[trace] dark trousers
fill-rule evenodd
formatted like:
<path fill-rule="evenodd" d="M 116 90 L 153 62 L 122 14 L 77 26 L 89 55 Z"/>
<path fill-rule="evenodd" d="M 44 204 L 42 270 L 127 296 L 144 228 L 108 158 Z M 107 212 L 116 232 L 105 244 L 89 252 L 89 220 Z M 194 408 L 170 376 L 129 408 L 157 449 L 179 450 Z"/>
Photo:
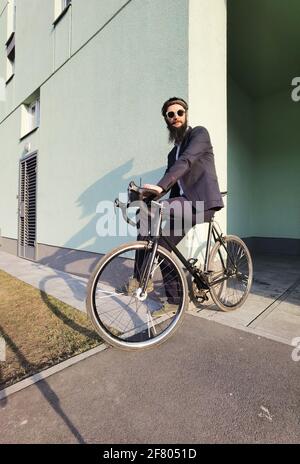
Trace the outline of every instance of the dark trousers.
<path fill-rule="evenodd" d="M 171 251 L 171 247 L 163 240 L 163 236 L 167 236 L 170 242 L 175 246 L 179 243 L 190 229 L 195 225 L 210 221 L 214 215 L 214 210 L 205 210 L 198 213 L 189 201 L 184 196 L 166 199 L 162 201 L 164 207 L 163 212 L 163 217 L 165 224 L 162 229 L 162 237 L 159 238 L 158 244 Z M 179 303 L 180 295 L 178 285 L 178 280 L 176 273 L 168 263 L 164 262 L 161 268 L 168 303 Z M 145 240 L 149 234 L 153 235 L 156 230 L 156 225 L 157 219 L 153 213 L 150 217 L 143 211 L 139 211 L 137 215 L 138 231 L 137 240 Z M 137 252 L 135 270 L 135 277 L 138 278 L 143 264 L 144 256 L 144 252 Z"/>

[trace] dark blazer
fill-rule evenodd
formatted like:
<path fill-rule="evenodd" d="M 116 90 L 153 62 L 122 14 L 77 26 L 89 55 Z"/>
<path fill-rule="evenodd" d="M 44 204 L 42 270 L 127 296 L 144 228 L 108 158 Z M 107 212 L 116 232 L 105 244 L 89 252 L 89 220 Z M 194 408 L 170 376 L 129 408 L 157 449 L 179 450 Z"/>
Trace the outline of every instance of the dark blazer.
<path fill-rule="evenodd" d="M 189 127 L 181 144 L 178 160 L 176 160 L 176 154 L 177 148 L 175 145 L 168 155 L 168 165 L 164 175 L 157 184 L 167 192 L 172 188 L 170 197 L 179 196 L 179 188 L 177 182 L 179 178 L 186 198 L 191 201 L 196 208 L 196 201 L 204 201 L 204 210 L 213 209 L 218 210 L 224 207 L 218 183 L 215 166 L 213 150 L 208 132 L 204 127 L 198 126 L 194 128 Z M 200 205 L 196 210 L 203 209 Z"/>

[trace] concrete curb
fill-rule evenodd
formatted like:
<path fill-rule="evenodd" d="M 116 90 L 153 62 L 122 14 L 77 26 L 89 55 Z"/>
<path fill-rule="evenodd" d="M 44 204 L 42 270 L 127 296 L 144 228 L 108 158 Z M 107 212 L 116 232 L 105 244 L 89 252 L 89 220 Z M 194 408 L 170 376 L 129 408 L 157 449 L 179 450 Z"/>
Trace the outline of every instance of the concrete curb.
<path fill-rule="evenodd" d="M 39 373 L 35 374 L 8 387 L 0 391 L 0 400 L 4 399 L 9 396 L 30 386 L 40 381 L 45 379 L 50 376 L 63 370 L 87 358 L 105 350 L 109 348 L 108 346 L 103 343 L 99 346 L 80 354 L 49 368 Z"/>
<path fill-rule="evenodd" d="M 194 307 L 192 310 L 188 310 L 187 314 L 213 322 L 230 327 L 234 329 L 240 330 L 251 334 L 278 342 L 293 347 L 292 340 L 288 340 L 284 338 L 270 333 L 264 330 L 257 327 L 253 328 L 229 321 L 228 322 L 206 317 L 200 314 L 195 312 Z"/>

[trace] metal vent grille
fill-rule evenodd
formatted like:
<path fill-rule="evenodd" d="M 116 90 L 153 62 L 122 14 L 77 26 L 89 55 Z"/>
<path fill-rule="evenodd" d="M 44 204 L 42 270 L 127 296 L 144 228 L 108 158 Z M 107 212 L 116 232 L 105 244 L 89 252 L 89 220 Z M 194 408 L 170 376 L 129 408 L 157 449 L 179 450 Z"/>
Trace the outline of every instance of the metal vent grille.
<path fill-rule="evenodd" d="M 33 156 L 28 159 L 21 162 L 20 169 L 20 183 L 19 206 L 19 246 L 20 256 L 30 259 L 35 259 L 36 233 L 36 179 L 37 157 Z"/>
<path fill-rule="evenodd" d="M 19 204 L 19 208 L 20 212 L 19 217 L 19 243 L 21 247 L 24 247 L 24 213 L 23 215 L 24 207 L 24 195 L 25 175 L 25 163 L 21 163 L 20 168 L 20 183 Z"/>

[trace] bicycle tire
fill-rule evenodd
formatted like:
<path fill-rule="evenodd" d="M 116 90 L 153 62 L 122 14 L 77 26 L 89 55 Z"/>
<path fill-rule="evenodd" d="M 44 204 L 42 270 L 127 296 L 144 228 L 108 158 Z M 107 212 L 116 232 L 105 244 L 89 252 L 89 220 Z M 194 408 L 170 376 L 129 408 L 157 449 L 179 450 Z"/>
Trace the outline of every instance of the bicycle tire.
<path fill-rule="evenodd" d="M 107 285 L 107 275 L 109 274 L 111 263 L 116 262 L 110 269 L 117 269 L 118 274 L 122 275 L 121 264 L 123 260 L 127 267 L 132 266 L 131 261 L 129 266 L 123 256 L 134 253 L 138 250 L 146 251 L 148 242 L 144 241 L 137 241 L 124 244 L 112 250 L 100 259 L 89 279 L 87 290 L 87 301 L 86 299 L 87 312 L 96 331 L 105 342 L 114 347 L 126 350 L 138 350 L 147 349 L 159 345 L 168 339 L 178 328 L 182 322 L 185 311 L 188 305 L 188 292 L 186 279 L 179 260 L 163 247 L 158 246 L 156 257 L 162 256 L 172 268 L 174 273 L 178 278 L 178 285 L 180 298 L 180 306 L 173 319 L 165 330 L 158 335 L 143 341 L 135 341 L 123 339 L 124 334 L 118 333 L 119 328 L 113 327 L 107 321 L 107 310 L 103 314 L 99 314 L 99 305 L 103 308 L 112 301 L 115 308 L 110 311 L 116 311 L 116 307 L 119 312 L 126 316 L 129 311 L 127 307 L 123 308 L 124 304 L 117 305 L 116 300 L 120 299 L 120 294 L 124 300 L 130 294 L 115 293 L 108 290 L 102 290 L 105 294 L 98 297 L 104 301 L 97 306 L 97 299 L 96 294 L 99 281 L 104 283 L 110 288 L 115 288 L 115 283 L 111 284 L 112 278 Z M 168 318 L 151 328 L 153 332 L 169 320 Z M 131 311 L 130 318 L 134 321 L 134 317 Z M 138 335 L 145 332 L 147 330 L 142 330 Z M 133 302 L 135 297 L 132 293 Z M 119 320 L 123 320 L 121 316 Z"/>
<path fill-rule="evenodd" d="M 247 298 L 251 288 L 253 276 L 253 266 L 251 256 L 247 246 L 239 237 L 232 235 L 222 237 L 226 245 L 228 254 L 224 249 L 223 244 L 219 241 L 216 242 L 210 254 L 208 263 L 210 292 L 212 298 L 217 307 L 226 312 L 235 310 L 242 306 Z M 229 301 L 229 294 L 233 294 L 233 287 L 240 282 L 241 294 L 239 299 L 235 303 Z M 229 260 L 225 271 L 220 258 L 219 251 L 224 260 Z M 219 284 L 212 284 L 222 277 L 226 277 L 226 280 Z M 236 271 L 233 271 L 230 267 L 234 269 L 236 265 Z M 231 286 L 228 291 L 228 282 Z M 228 259 L 228 255 L 232 257 Z M 233 273 L 231 277 L 229 273 Z M 241 271 L 238 271 L 238 266 Z"/>

